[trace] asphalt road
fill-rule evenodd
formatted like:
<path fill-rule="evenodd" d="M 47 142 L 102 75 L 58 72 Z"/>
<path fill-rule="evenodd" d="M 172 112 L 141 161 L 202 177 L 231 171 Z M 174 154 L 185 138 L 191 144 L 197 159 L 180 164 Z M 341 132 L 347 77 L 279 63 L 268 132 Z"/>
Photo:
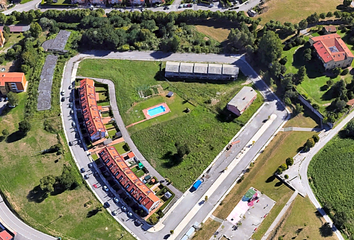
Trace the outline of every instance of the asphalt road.
<path fill-rule="evenodd" d="M 246 169 L 250 162 L 269 139 L 277 130 L 286 119 L 287 113 L 283 106 L 270 91 L 264 83 L 258 77 L 248 64 L 241 60 L 241 55 L 230 56 L 211 54 L 207 55 L 203 54 L 171 54 L 159 52 L 129 52 L 117 53 L 102 51 L 92 51 L 85 54 L 80 54 L 69 60 L 64 72 L 63 81 L 63 89 L 68 89 L 68 87 L 74 79 L 70 78 L 74 63 L 86 57 L 93 58 L 140 60 L 152 60 L 165 61 L 169 60 L 180 61 L 186 60 L 196 62 L 203 62 L 211 58 L 213 62 L 228 63 L 233 63 L 237 64 L 245 75 L 249 75 L 266 98 L 268 103 L 264 105 L 239 135 L 237 139 L 241 140 L 241 144 L 235 145 L 229 152 L 222 152 L 208 173 L 209 177 L 195 193 L 186 192 L 179 202 L 178 206 L 171 211 L 163 221 L 164 226 L 163 230 L 154 232 L 146 231 L 149 227 L 145 225 L 140 229 L 135 226 L 133 221 L 125 220 L 124 222 L 120 221 L 126 228 L 135 233 L 138 238 L 143 239 L 162 239 L 171 229 L 175 229 L 182 222 L 186 225 L 181 233 L 175 233 L 173 237 L 180 237 L 196 222 L 202 222 L 220 198 L 228 189 L 242 172 Z M 215 180 L 236 156 L 245 145 L 259 129 L 271 113 L 277 114 L 277 118 L 242 159 L 219 188 L 210 196 L 208 201 L 200 207 L 199 211 L 190 219 L 184 219 L 185 217 L 209 188 Z M 77 137 L 71 123 L 72 119 L 68 105 L 69 92 L 66 90 L 66 100 L 62 105 L 63 122 L 68 141 L 74 141 Z M 90 161 L 83 147 L 79 145 L 74 145 L 71 149 L 79 167 L 85 167 Z M 101 188 L 93 188 L 92 185 L 96 182 L 103 184 L 94 177 L 90 177 L 88 181 L 93 191 L 99 198 L 102 202 L 106 201 L 113 202 Z M 125 215 L 123 212 L 119 215 Z"/>
<path fill-rule="evenodd" d="M 340 130 L 354 117 L 354 112 L 352 112 L 344 119 L 333 129 L 327 132 L 325 136 L 322 138 L 320 138 L 320 141 L 316 143 L 316 145 L 312 148 L 311 148 L 306 157 L 302 163 L 299 172 L 301 177 L 301 181 L 304 188 L 311 201 L 313 204 L 317 209 L 324 217 L 326 221 L 330 223 L 333 227 L 334 232 L 338 238 L 338 239 L 343 240 L 344 240 L 343 236 L 341 234 L 333 224 L 333 223 L 329 216 L 323 210 L 321 205 L 317 199 L 310 186 L 309 183 L 307 175 L 308 166 L 314 155 L 318 153 L 333 137 L 337 135 Z"/>
<path fill-rule="evenodd" d="M 6 226 L 9 230 L 14 232 L 17 234 L 16 235 L 15 239 L 18 240 L 22 239 L 27 240 L 53 240 L 57 239 L 53 237 L 43 233 L 29 226 L 20 220 L 17 216 L 12 213 L 3 200 L 2 196 L 0 194 L 0 222 Z"/>
<path fill-rule="evenodd" d="M 143 10 L 160 11 L 170 12 L 173 11 L 183 11 L 188 9 L 199 10 L 219 11 L 221 12 L 229 10 L 225 9 L 219 6 L 218 2 L 215 2 L 213 7 L 209 7 L 205 5 L 201 4 L 193 4 L 193 8 L 178 8 L 182 0 L 175 0 L 173 4 L 171 5 L 169 10 L 164 10 L 164 7 L 147 8 Z M 24 4 L 18 4 L 14 7 L 2 12 L 6 15 L 10 15 L 13 11 L 21 12 L 24 11 L 28 11 L 32 9 L 39 9 L 42 11 L 46 11 L 50 9 L 53 10 L 69 10 L 87 8 L 89 7 L 87 6 L 80 8 L 47 8 L 40 5 L 41 0 L 33 0 Z M 240 4 L 238 9 L 233 9 L 232 11 L 247 11 L 251 9 L 260 3 L 260 0 L 250 0 L 246 3 Z M 136 7 L 132 9 L 127 9 L 124 11 L 140 11 L 140 7 Z M 110 8 L 103 8 L 106 13 L 116 9 Z"/>

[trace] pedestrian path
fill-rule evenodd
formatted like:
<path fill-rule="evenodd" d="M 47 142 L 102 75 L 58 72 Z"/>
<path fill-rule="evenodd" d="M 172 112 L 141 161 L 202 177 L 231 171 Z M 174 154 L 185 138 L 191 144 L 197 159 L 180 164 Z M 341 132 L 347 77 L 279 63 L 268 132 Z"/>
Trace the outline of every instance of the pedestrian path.
<path fill-rule="evenodd" d="M 287 211 L 298 194 L 298 191 L 295 191 L 283 208 L 271 225 L 265 234 L 262 238 L 261 240 L 267 240 L 269 236 L 273 231 L 282 219 L 284 215 Z"/>
<path fill-rule="evenodd" d="M 319 132 L 323 130 L 324 129 L 318 128 L 311 128 L 295 127 L 285 127 L 287 128 L 283 128 L 279 131 L 285 131 L 283 132 L 292 131 L 302 131 L 315 132 Z"/>

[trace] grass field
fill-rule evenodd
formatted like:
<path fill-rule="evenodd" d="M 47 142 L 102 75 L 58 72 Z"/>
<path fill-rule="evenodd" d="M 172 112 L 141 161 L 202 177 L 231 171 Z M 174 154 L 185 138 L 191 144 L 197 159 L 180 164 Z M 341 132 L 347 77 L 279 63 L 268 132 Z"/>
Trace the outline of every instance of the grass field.
<path fill-rule="evenodd" d="M 220 225 L 222 223 L 213 220 L 209 218 L 203 225 L 201 230 L 197 231 L 195 235 L 194 235 L 192 239 L 195 240 L 205 240 L 210 238 L 212 234 L 214 234 Z"/>
<path fill-rule="evenodd" d="M 272 176 L 277 167 L 283 163 L 287 157 L 293 157 L 297 152 L 298 147 L 302 146 L 307 139 L 309 137 L 313 135 L 313 133 L 307 132 L 279 132 L 269 145 L 267 146 L 265 150 L 257 159 L 253 168 L 246 174 L 244 179 L 240 184 L 236 184 L 229 194 L 225 198 L 222 205 L 217 208 L 213 214 L 213 215 L 223 219 L 227 217 L 242 197 L 250 187 L 254 187 L 277 202 L 270 213 L 260 226 L 253 236 L 254 239 L 260 239 L 267 230 L 278 214 L 291 196 L 293 191 Z"/>
<path fill-rule="evenodd" d="M 338 0 L 323 0 L 319 1 L 309 0 L 303 0 L 299 1 L 295 0 L 271 0 L 263 5 L 267 7 L 267 11 L 258 16 L 262 18 L 262 25 L 271 20 L 279 21 L 282 23 L 286 22 L 297 23 L 303 19 L 305 19 L 310 15 L 316 12 L 319 14 L 323 12 L 327 13 L 329 11 L 337 11 L 336 7 L 344 1 Z"/>
<path fill-rule="evenodd" d="M 278 227 L 277 232 L 273 238 L 273 239 L 277 239 L 281 236 L 284 240 L 297 239 L 320 239 L 333 240 L 337 239 L 334 235 L 325 237 L 324 234 L 321 234 L 320 229 L 326 221 L 319 214 L 308 198 L 297 196 L 291 207 L 286 214 L 282 225 Z"/>
<path fill-rule="evenodd" d="M 221 43 L 227 40 L 228 36 L 230 32 L 230 29 L 229 29 L 218 27 L 201 25 L 197 25 L 195 26 L 197 31 L 202 33 L 216 40 Z"/>
<path fill-rule="evenodd" d="M 178 189 L 185 190 L 205 168 L 261 105 L 263 101 L 260 95 L 247 111 L 241 117 L 226 122 L 218 112 L 225 107 L 227 103 L 241 88 L 241 83 L 245 82 L 245 77 L 241 74 L 238 80 L 225 84 L 216 84 L 196 82 L 169 82 L 161 81 L 160 66 L 159 62 L 128 61 L 116 60 L 84 60 L 80 65 L 78 74 L 94 77 L 110 79 L 115 82 L 118 107 L 126 125 L 142 119 L 142 109 L 149 107 L 162 102 L 166 102 L 170 108 L 171 112 L 128 128 L 133 140 L 148 161 L 164 176 L 169 178 Z M 145 100 L 139 97 L 138 91 L 155 85 L 161 85 L 164 91 L 173 91 L 175 96 L 169 99 L 163 96 L 158 96 Z M 188 145 L 192 152 L 179 164 L 175 164 L 174 157 L 176 150 L 175 144 L 177 141 Z M 181 112 L 187 107 L 192 110 L 187 114 Z M 163 69 L 164 63 L 160 63 Z M 196 108 L 189 104 L 194 104 Z"/>
<path fill-rule="evenodd" d="M 120 142 L 122 143 L 119 143 L 112 146 L 117 150 L 120 155 L 121 155 L 127 152 L 123 147 L 125 144 L 125 142 Z"/>
<path fill-rule="evenodd" d="M 284 126 L 284 128 L 289 127 L 296 127 L 313 128 L 318 126 L 318 125 L 314 119 L 311 117 L 315 117 L 311 114 L 308 112 L 310 111 L 304 111 L 306 112 L 297 115 L 291 118 Z"/>
<path fill-rule="evenodd" d="M 318 154 L 317 153 L 310 163 L 308 171 L 308 175 L 311 181 L 310 182 L 316 196 L 322 204 L 327 203 L 332 206 L 335 212 L 344 212 L 348 214 L 349 219 L 354 219 L 354 192 L 352 191 L 354 187 L 354 177 L 353 173 L 354 163 L 353 159 L 354 149 L 354 140 L 347 138 L 343 139 L 336 135 Z M 348 222 L 349 234 L 354 234 L 354 225 L 352 221 Z"/>
<path fill-rule="evenodd" d="M 61 118 L 59 114 L 59 94 L 60 80 L 62 75 L 60 70 L 63 66 L 63 61 L 58 61 L 58 67 L 55 72 L 53 83 L 52 109 L 48 111 L 34 112 L 34 116 L 30 119 L 32 127 L 26 137 L 21 138 L 17 132 L 18 123 L 24 119 L 25 104 L 27 100 L 27 93 L 19 93 L 20 103 L 6 115 L 0 117 L 0 132 L 5 128 L 9 130 L 10 134 L 7 139 L 0 142 L 0 188 L 8 201 L 23 221 L 37 229 L 52 235 L 66 239 L 117 239 L 124 233 L 124 239 L 135 239 L 124 230 L 105 210 L 91 217 L 87 217 L 88 212 L 101 205 L 96 199 L 92 193 L 82 182 L 82 178 L 72 158 L 63 133 L 60 129 L 61 123 Z M 57 194 L 51 195 L 44 199 L 42 193 L 37 191 L 41 178 L 50 174 L 56 176 L 61 174 L 64 163 L 69 164 L 73 167 L 76 179 L 81 183 L 77 189 Z M 44 150 L 59 142 L 63 143 L 64 155 L 58 156 L 54 154 L 39 154 Z M 44 130 L 44 119 L 50 119 L 50 123 L 54 124 L 59 130 L 59 134 L 53 134 Z M 34 83 L 29 79 L 30 84 Z"/>
<path fill-rule="evenodd" d="M 141 177 L 144 175 L 144 171 L 138 168 L 139 167 L 135 167 L 131 169 L 139 179 Z"/>

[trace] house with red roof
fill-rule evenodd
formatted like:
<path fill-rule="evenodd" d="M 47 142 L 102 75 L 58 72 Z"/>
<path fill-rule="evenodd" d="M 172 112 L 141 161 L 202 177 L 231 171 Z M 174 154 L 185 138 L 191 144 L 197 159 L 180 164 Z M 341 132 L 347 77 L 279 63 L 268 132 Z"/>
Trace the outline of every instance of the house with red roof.
<path fill-rule="evenodd" d="M 80 81 L 79 96 L 79 101 L 84 121 L 85 126 L 88 133 L 91 141 L 96 141 L 109 135 L 102 121 L 102 117 L 97 105 L 96 94 L 94 85 L 94 81 L 86 78 Z"/>
<path fill-rule="evenodd" d="M 154 192 L 143 183 L 132 171 L 128 166 L 124 160 L 113 146 L 109 146 L 102 149 L 98 154 L 101 160 L 112 175 L 115 180 L 120 184 L 121 188 L 125 191 L 126 195 L 132 199 L 143 209 L 148 213 L 154 209 L 159 206 L 161 200 L 156 196 Z"/>
<path fill-rule="evenodd" d="M 4 230 L 0 232 L 0 240 L 13 240 L 13 236 L 6 230 Z"/>
<path fill-rule="evenodd" d="M 335 33 L 336 34 L 330 34 L 311 38 L 309 41 L 316 51 L 319 58 L 322 62 L 325 69 L 327 70 L 332 69 L 338 67 L 342 68 L 350 66 L 353 60 L 354 56 L 339 35 Z"/>

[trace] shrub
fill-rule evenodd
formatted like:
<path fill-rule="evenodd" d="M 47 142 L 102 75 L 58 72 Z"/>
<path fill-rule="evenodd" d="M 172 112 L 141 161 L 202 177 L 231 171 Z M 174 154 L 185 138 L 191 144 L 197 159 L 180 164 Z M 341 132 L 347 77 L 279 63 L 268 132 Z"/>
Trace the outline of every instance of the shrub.
<path fill-rule="evenodd" d="M 284 170 L 280 167 L 279 167 L 276 172 L 277 174 L 281 174 L 283 171 Z"/>
<path fill-rule="evenodd" d="M 290 157 L 286 159 L 286 162 L 287 166 L 292 166 L 294 162 L 293 158 L 291 157 Z"/>
<path fill-rule="evenodd" d="M 285 164 L 280 165 L 280 168 L 284 171 L 288 169 L 288 168 L 287 164 L 283 163 Z"/>
<path fill-rule="evenodd" d="M 344 69 L 341 73 L 341 75 L 345 75 L 348 74 L 349 71 L 347 67 L 346 69 Z"/>
<path fill-rule="evenodd" d="M 315 133 L 312 137 L 315 143 L 317 143 L 319 140 L 320 139 L 318 135 L 316 134 Z"/>
<path fill-rule="evenodd" d="M 289 176 L 287 174 L 283 177 L 285 177 L 285 179 L 289 179 Z"/>

